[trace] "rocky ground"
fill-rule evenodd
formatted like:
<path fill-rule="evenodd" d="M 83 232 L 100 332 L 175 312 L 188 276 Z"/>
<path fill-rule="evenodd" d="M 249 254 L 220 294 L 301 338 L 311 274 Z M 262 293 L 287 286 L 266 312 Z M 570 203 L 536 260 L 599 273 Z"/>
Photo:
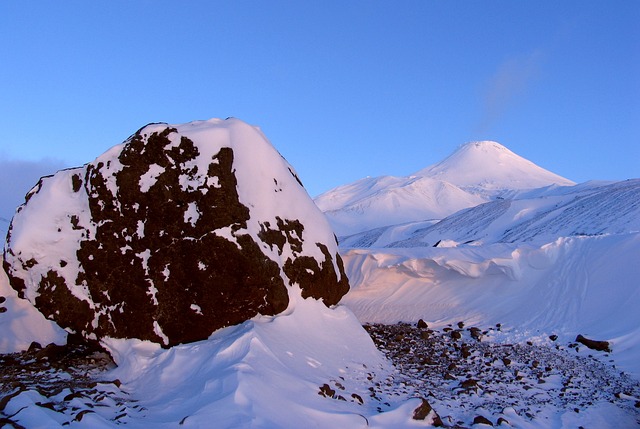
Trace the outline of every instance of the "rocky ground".
<path fill-rule="evenodd" d="M 521 427 L 525 421 L 535 427 L 551 426 L 551 418 L 559 412 L 585 413 L 606 401 L 640 426 L 640 383 L 616 369 L 608 351 L 593 351 L 578 343 L 560 344 L 553 335 L 546 342 L 509 344 L 487 341 L 500 326 L 482 330 L 460 324 L 435 330 L 422 323 L 418 326 L 406 324 L 365 326 L 377 346 L 395 365 L 395 372 L 382 380 L 372 373 L 361 382 L 369 385 L 369 396 L 345 393 L 344 378 L 321 386 L 319 393 L 324 396 L 361 403 L 378 404 L 378 411 L 385 411 L 408 397 L 423 397 L 423 406 L 416 410 L 416 416 L 446 427 L 465 428 L 482 424 L 509 427 Z M 121 388 L 119 380 L 107 380 L 103 377 L 114 364 L 106 352 L 83 345 L 56 346 L 52 344 L 44 347 L 34 343 L 28 352 L 0 355 L 0 428 L 26 428 L 23 410 L 36 404 L 64 426 L 80 420 L 93 413 L 109 421 L 125 423 L 126 417 L 144 418 L 145 410 Z"/>
<path fill-rule="evenodd" d="M 467 427 L 479 423 L 510 426 L 511 422 L 524 420 L 545 427 L 545 420 L 558 411 L 580 413 L 603 401 L 609 402 L 633 417 L 640 427 L 640 383 L 617 370 L 607 351 L 595 351 L 591 354 L 585 354 L 585 345 L 576 343 L 561 345 L 553 334 L 546 344 L 501 344 L 483 341 L 483 336 L 500 329 L 500 325 L 484 331 L 474 327 L 466 328 L 463 323 L 438 330 L 429 329 L 423 321 L 417 325 L 365 325 L 375 343 L 395 365 L 397 372 L 383 383 L 378 383 L 374 390 L 380 394 L 418 396 L 426 399 L 441 418 L 444 426 Z"/>
<path fill-rule="evenodd" d="M 136 401 L 127 397 L 127 393 L 120 389 L 120 380 L 103 380 L 101 376 L 114 365 L 109 355 L 99 349 L 93 348 L 83 345 L 72 345 L 58 346 L 52 343 L 44 348 L 34 342 L 27 352 L 0 355 L 0 428 L 14 428 L 19 429 L 24 427 L 22 411 L 34 403 L 39 407 L 55 412 L 55 418 L 61 425 L 67 425 L 73 421 L 80 421 L 91 413 L 97 413 L 106 418 L 116 421 L 129 414 L 137 412 Z"/>

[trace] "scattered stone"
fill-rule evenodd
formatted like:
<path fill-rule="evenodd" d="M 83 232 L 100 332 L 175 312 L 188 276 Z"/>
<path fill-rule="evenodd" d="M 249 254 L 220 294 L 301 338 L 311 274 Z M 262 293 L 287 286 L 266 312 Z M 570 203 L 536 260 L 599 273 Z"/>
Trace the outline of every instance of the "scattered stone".
<path fill-rule="evenodd" d="M 427 329 L 428 327 L 427 323 L 422 319 L 419 319 L 418 324 L 417 322 L 417 327 L 421 329 Z"/>
<path fill-rule="evenodd" d="M 56 361 L 60 360 L 68 351 L 67 345 L 62 345 L 62 346 L 51 343 L 44 348 L 40 350 L 35 353 L 35 359 L 39 361 L 43 360 Z"/>
<path fill-rule="evenodd" d="M 30 352 L 31 352 L 42 349 L 42 347 L 40 343 L 33 341 L 30 345 L 27 351 Z"/>
<path fill-rule="evenodd" d="M 361 396 L 357 394 L 354 393 L 350 395 L 354 400 L 361 404 L 365 403 L 364 402 Z"/>
<path fill-rule="evenodd" d="M 461 320 L 459 323 L 458 321 L 457 327 L 458 325 L 459 329 L 463 329 L 465 325 L 464 324 Z"/>
<path fill-rule="evenodd" d="M 462 336 L 460 332 L 456 330 L 452 331 L 451 331 L 450 335 L 452 339 L 457 340 L 461 339 Z"/>
<path fill-rule="evenodd" d="M 550 335 L 549 338 L 550 340 L 555 342 L 558 338 L 558 336 L 554 334 Z"/>
<path fill-rule="evenodd" d="M 336 391 L 329 386 L 329 385 L 325 383 L 319 389 L 319 395 L 330 398 L 334 398 L 335 396 Z"/>
<path fill-rule="evenodd" d="M 500 417 L 499 419 L 498 417 L 497 424 L 499 426 L 504 424 L 510 426 L 511 426 L 509 422 L 509 421 L 502 417 Z"/>
<path fill-rule="evenodd" d="M 577 342 L 582 344 L 591 349 L 599 351 L 612 352 L 609 346 L 609 342 L 605 341 L 599 341 L 588 339 L 581 335 L 578 335 L 575 340 Z"/>
<path fill-rule="evenodd" d="M 428 423 L 436 427 L 440 427 L 444 426 L 444 425 L 440 417 L 431 406 L 427 400 L 421 397 L 422 403 L 414 410 L 413 417 L 414 420 L 424 420 Z M 428 417 L 430 421 L 426 421 Z"/>
<path fill-rule="evenodd" d="M 466 359 L 470 357 L 471 356 L 470 347 L 467 345 L 463 345 L 461 349 L 461 351 L 462 357 Z"/>
<path fill-rule="evenodd" d="M 478 385 L 478 384 L 477 380 L 471 379 L 466 379 L 460 383 L 460 387 L 464 388 L 465 389 L 477 389 Z"/>
<path fill-rule="evenodd" d="M 491 426 L 493 426 L 493 423 L 489 420 L 483 416 L 479 416 L 481 415 L 477 416 L 476 416 L 473 421 L 473 424 L 483 424 Z"/>
<path fill-rule="evenodd" d="M 481 341 L 483 334 L 482 336 L 482 332 L 479 328 L 475 327 L 471 327 L 470 329 L 469 327 L 470 334 L 472 338 L 478 341 Z"/>

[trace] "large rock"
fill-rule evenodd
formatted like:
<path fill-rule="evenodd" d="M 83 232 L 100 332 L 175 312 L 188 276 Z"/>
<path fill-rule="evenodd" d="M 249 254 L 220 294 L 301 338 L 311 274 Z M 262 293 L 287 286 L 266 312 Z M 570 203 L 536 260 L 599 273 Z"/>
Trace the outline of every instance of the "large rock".
<path fill-rule="evenodd" d="M 213 120 L 178 125 L 150 124 L 91 163 L 44 178 L 32 189 L 12 220 L 4 252 L 4 267 L 15 290 L 66 330 L 92 340 L 107 337 L 150 340 L 167 346 L 204 339 L 217 329 L 242 322 L 259 314 L 274 315 L 287 309 L 290 294 L 297 293 L 306 298 L 322 299 L 327 306 L 335 305 L 349 288 L 333 233 L 321 212 L 316 208 L 291 167 L 256 128 L 235 119 Z"/>

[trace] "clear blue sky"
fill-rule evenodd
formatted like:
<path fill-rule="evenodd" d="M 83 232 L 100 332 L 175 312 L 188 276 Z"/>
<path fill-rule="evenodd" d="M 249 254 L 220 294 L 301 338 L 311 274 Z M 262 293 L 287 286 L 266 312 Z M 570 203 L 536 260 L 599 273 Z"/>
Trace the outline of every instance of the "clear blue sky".
<path fill-rule="evenodd" d="M 541 166 L 580 183 L 589 179 L 618 180 L 640 176 L 640 1 L 350 1 L 29 1 L 5 0 L 0 3 L 0 131 L 0 188 L 20 188 L 19 180 L 6 181 L 7 172 L 17 170 L 26 177 L 50 168 L 79 165 L 90 161 L 149 122 L 181 123 L 191 120 L 233 116 L 260 126 L 275 146 L 298 171 L 311 196 L 366 176 L 406 175 L 441 160 L 461 144 L 473 140 L 494 139 Z"/>

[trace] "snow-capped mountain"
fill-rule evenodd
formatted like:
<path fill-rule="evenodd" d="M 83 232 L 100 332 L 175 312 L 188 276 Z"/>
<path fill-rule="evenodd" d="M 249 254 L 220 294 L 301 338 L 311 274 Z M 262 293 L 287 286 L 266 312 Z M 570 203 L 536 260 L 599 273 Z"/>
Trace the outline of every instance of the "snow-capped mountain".
<path fill-rule="evenodd" d="M 416 176 L 423 176 L 450 183 L 468 191 L 483 194 L 490 194 L 494 191 L 528 189 L 537 188 L 553 184 L 564 186 L 574 185 L 574 182 L 546 170 L 512 152 L 504 146 L 494 141 L 481 141 L 468 143 L 461 146 L 452 154 L 441 162 L 423 169 L 415 173 Z"/>
<path fill-rule="evenodd" d="M 551 185 L 568 186 L 575 184 L 569 180 L 548 171 L 517 155 L 496 142 L 486 141 L 467 143 L 459 148 L 445 160 L 405 177 L 387 176 L 367 178 L 329 190 L 316 198 L 315 202 L 326 215 L 337 234 L 343 236 L 387 225 L 416 221 L 439 220 L 462 209 L 472 207 L 518 190 L 533 189 Z"/>

